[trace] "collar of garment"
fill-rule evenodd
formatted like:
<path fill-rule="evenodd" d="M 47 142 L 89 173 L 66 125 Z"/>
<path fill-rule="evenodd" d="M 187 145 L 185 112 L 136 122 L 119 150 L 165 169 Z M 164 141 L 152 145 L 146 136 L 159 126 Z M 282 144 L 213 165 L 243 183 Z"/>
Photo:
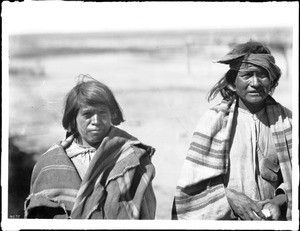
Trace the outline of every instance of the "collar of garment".
<path fill-rule="evenodd" d="M 71 158 L 72 158 L 79 155 L 84 155 L 91 154 L 96 152 L 96 149 L 92 147 L 89 147 L 81 145 L 76 142 L 76 140 L 74 140 L 70 146 L 66 149 L 67 155 Z"/>
<path fill-rule="evenodd" d="M 245 114 L 245 115 L 253 118 L 253 120 L 256 120 L 260 118 L 265 115 L 266 115 L 266 113 L 265 108 L 263 108 L 259 111 L 255 113 L 252 113 L 246 109 L 239 107 L 238 108 L 238 112 L 241 113 Z"/>

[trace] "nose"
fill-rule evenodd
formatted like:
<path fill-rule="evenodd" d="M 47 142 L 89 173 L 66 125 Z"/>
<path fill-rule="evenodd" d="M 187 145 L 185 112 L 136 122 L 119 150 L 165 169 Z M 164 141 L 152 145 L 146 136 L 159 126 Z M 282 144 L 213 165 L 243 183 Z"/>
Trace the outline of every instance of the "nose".
<path fill-rule="evenodd" d="M 251 80 L 250 85 L 253 86 L 258 86 L 259 84 L 259 80 L 258 76 L 254 73 L 251 78 Z"/>
<path fill-rule="evenodd" d="M 98 124 L 99 122 L 99 116 L 96 112 L 91 118 L 91 123 L 94 124 Z"/>

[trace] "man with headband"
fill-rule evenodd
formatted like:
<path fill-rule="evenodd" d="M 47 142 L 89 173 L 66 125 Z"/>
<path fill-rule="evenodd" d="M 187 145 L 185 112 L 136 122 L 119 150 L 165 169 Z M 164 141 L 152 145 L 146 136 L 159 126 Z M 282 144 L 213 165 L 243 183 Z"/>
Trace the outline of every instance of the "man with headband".
<path fill-rule="evenodd" d="M 218 82 L 209 93 L 208 100 L 213 100 L 219 92 L 223 98 L 222 102 L 209 110 L 202 116 L 195 130 L 181 174 L 176 189 L 172 212 L 172 219 L 237 220 L 291 220 L 292 198 L 292 112 L 276 102 L 271 95 L 278 84 L 281 73 L 280 68 L 275 64 L 275 60 L 268 48 L 259 42 L 250 41 L 246 43 L 238 45 L 222 59 L 218 63 L 229 65 L 229 71 Z"/>

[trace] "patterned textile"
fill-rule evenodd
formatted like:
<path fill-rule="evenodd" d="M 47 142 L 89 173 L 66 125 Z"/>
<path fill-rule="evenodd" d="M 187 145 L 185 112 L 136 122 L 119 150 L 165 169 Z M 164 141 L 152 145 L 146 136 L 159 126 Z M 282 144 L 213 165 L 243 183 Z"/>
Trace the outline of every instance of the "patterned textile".
<path fill-rule="evenodd" d="M 155 169 L 151 162 L 151 157 L 155 151 L 152 147 L 144 145 L 135 138 L 119 128 L 113 127 L 107 137 L 106 136 L 97 150 L 82 181 L 73 164 L 63 148 L 66 144 L 59 143 L 55 145 L 42 155 L 33 170 L 31 182 L 31 193 L 25 202 L 25 218 L 58 218 L 89 219 L 154 219 L 156 207 L 156 199 L 152 187 L 152 183 L 155 173 Z"/>
<path fill-rule="evenodd" d="M 176 190 L 172 212 L 172 219 L 201 219 L 214 220 L 231 219 L 232 211 L 225 195 L 225 191 L 223 181 L 224 174 L 226 174 L 229 167 L 229 153 L 230 147 L 229 141 L 233 120 L 233 116 L 236 110 L 236 100 L 230 102 L 222 100 L 222 102 L 208 111 L 201 119 L 194 133 L 186 159 L 183 166 Z M 279 104 L 269 95 L 266 100 L 266 112 L 270 123 L 270 127 L 276 148 L 281 172 L 283 177 L 283 184 L 279 186 L 285 191 L 288 201 L 288 206 L 286 216 L 288 220 L 291 220 L 292 199 L 292 167 L 291 163 L 292 153 L 292 129 L 291 120 L 292 116 L 290 111 Z"/>

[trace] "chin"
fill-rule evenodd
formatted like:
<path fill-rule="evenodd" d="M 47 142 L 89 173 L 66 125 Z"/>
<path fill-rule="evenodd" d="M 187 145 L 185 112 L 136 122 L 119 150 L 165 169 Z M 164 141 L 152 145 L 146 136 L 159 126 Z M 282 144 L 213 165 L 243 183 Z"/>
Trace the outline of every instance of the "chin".
<path fill-rule="evenodd" d="M 266 98 L 267 97 L 263 97 L 259 96 L 257 97 L 253 97 L 249 98 L 245 101 L 247 101 L 247 103 L 252 104 L 262 104 Z"/>
<path fill-rule="evenodd" d="M 254 100 L 252 101 L 248 101 L 248 104 L 256 105 L 260 105 L 263 104 L 263 100 L 256 101 Z"/>

